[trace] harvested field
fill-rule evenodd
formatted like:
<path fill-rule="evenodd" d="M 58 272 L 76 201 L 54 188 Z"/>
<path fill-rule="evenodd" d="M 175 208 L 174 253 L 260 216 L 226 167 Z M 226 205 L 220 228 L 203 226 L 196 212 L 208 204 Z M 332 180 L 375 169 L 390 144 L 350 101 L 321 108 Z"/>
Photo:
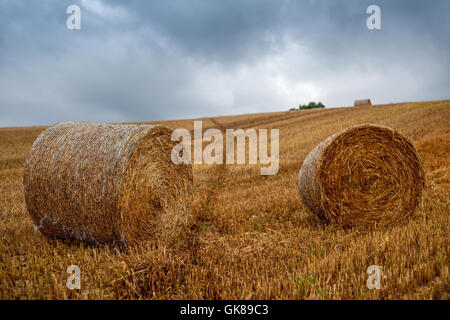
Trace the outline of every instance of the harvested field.
<path fill-rule="evenodd" d="M 40 127 L 18 128 L 0 128 L 0 298 L 5 299 L 316 299 L 450 299 L 450 239 L 450 101 L 441 101 L 408 103 L 360 108 L 340 108 L 232 116 L 204 120 L 202 129 L 249 128 L 278 128 L 280 132 L 280 168 L 276 176 L 260 176 L 260 165 L 193 165 L 194 186 L 192 215 L 194 220 L 188 238 L 179 238 L 180 243 L 173 246 L 148 244 L 121 251 L 114 248 L 46 240 L 42 234 L 33 230 L 33 222 L 26 210 L 23 187 L 24 162 L 34 140 L 46 128 Z M 363 230 L 357 227 L 349 228 L 324 223 L 308 210 L 299 195 L 297 184 L 298 173 L 304 159 L 316 145 L 331 135 L 345 128 L 365 123 L 384 125 L 398 131 L 412 141 L 423 163 L 425 178 L 425 188 L 416 212 L 404 222 L 376 230 Z M 366 285 L 368 275 L 366 271 L 371 264 L 382 267 L 381 290 L 369 290 Z M 81 290 L 69 290 L 66 286 L 68 265 L 78 265 L 81 270 Z M 192 120 L 157 122 L 171 128 L 192 129 Z"/>

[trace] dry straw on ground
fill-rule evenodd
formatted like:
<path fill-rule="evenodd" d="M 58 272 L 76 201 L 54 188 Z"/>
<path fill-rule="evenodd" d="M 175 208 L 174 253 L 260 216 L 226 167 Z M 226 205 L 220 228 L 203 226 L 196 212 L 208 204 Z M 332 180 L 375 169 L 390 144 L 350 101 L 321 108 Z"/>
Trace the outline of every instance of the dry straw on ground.
<path fill-rule="evenodd" d="M 51 127 L 42 133 L 35 141 L 26 161 L 24 177 L 24 188 L 26 204 L 36 228 L 48 237 L 81 241 L 98 244 L 120 245 L 124 246 L 154 239 L 168 241 L 176 238 L 187 224 L 190 216 L 192 197 L 192 169 L 190 165 L 175 165 L 171 160 L 171 151 L 175 143 L 170 140 L 172 130 L 161 126 L 143 125 L 116 125 L 82 122 L 64 122 Z"/>
<path fill-rule="evenodd" d="M 419 203 L 424 185 L 424 172 L 422 163 L 414 146 L 402 135 L 388 127 L 376 125 L 361 125 L 348 128 L 331 136 L 319 144 L 305 159 L 299 173 L 298 180 L 299 190 L 305 204 L 316 215 L 327 220 L 345 226 L 385 226 L 405 219 L 413 213 Z"/>

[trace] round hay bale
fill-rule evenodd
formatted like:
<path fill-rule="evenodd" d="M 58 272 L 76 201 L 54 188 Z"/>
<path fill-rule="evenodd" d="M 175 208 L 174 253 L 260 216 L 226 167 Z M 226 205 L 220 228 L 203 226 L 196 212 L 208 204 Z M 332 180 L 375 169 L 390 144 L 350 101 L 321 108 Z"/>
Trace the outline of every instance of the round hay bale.
<path fill-rule="evenodd" d="M 53 126 L 44 131 L 35 141 L 26 161 L 24 176 L 24 191 L 27 208 L 37 229 L 50 238 L 75 240 L 102 245 L 117 245 L 124 246 L 154 239 L 161 240 L 174 240 L 188 223 L 191 212 L 193 178 L 191 165 L 175 165 L 171 159 L 171 150 L 178 142 L 171 141 L 172 130 L 161 126 L 143 125 L 117 125 L 83 122 L 65 122 Z"/>
<path fill-rule="evenodd" d="M 389 127 L 367 124 L 348 128 L 329 137 L 315 147 L 305 159 L 299 173 L 298 184 L 300 194 L 306 206 L 315 214 L 321 218 L 345 226 L 386 226 L 404 220 L 414 212 L 420 200 L 425 181 L 422 163 L 414 146 L 403 136 Z"/>

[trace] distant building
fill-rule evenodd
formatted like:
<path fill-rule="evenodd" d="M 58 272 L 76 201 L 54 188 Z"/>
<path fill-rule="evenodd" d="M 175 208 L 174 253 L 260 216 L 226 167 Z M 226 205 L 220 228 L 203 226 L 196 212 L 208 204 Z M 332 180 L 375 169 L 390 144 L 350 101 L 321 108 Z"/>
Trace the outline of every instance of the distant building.
<path fill-rule="evenodd" d="M 369 99 L 363 99 L 359 100 L 355 100 L 354 102 L 354 106 L 356 107 L 357 106 L 370 106 L 371 104 L 371 100 Z"/>

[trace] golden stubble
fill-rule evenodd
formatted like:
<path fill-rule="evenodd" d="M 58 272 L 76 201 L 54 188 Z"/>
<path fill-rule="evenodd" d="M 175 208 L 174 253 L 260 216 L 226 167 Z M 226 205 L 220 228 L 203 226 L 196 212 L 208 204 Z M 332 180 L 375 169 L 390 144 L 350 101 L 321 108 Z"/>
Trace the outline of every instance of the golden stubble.
<path fill-rule="evenodd" d="M 204 119 L 203 128 L 278 128 L 280 132 L 280 170 L 276 176 L 261 176 L 259 165 L 193 165 L 194 180 L 192 222 L 187 236 L 170 246 L 160 243 L 144 245 L 123 252 L 111 247 L 99 247 L 48 241 L 38 232 L 33 232 L 33 223 L 25 208 L 22 183 L 24 162 L 33 141 L 44 128 L 0 128 L 0 261 L 0 298 L 7 299 L 295 299 L 448 299 L 450 290 L 449 258 L 450 206 L 450 101 L 436 101 L 353 108 L 343 108 L 244 115 Z M 357 228 L 343 228 L 333 224 L 325 224 L 306 208 L 299 196 L 297 178 L 300 167 L 307 154 L 321 141 L 344 128 L 364 123 L 372 123 L 388 126 L 400 132 L 411 140 L 423 162 L 426 184 L 418 209 L 406 222 L 378 230 L 361 230 Z M 66 289 L 67 267 L 73 264 L 80 265 L 82 275 L 81 290 Z M 375 264 L 382 268 L 381 290 L 368 290 L 366 268 Z M 193 120 L 158 122 L 172 128 L 193 129 Z"/>

